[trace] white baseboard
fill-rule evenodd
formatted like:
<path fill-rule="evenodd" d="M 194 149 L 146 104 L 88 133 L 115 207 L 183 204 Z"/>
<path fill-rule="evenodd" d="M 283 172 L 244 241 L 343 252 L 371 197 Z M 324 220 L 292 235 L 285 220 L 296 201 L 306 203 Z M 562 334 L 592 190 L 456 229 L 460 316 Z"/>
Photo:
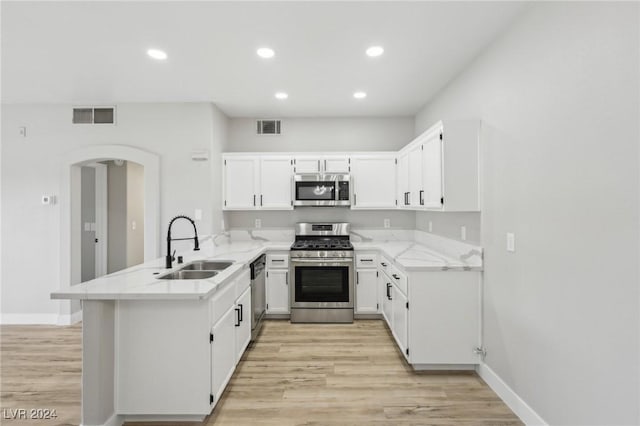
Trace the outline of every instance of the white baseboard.
<path fill-rule="evenodd" d="M 49 314 L 2 314 L 0 324 L 7 325 L 72 325 L 82 320 L 82 311 L 77 312 L 69 315 Z"/>
<path fill-rule="evenodd" d="M 478 365 L 476 370 L 479 375 L 487 384 L 523 422 L 528 426 L 548 426 L 548 423 L 543 420 L 537 413 L 486 364 L 483 363 Z"/>
<path fill-rule="evenodd" d="M 2 314 L 1 319 L 1 323 L 4 325 L 40 325 L 44 324 L 49 325 L 54 325 L 58 324 L 58 314 Z"/>

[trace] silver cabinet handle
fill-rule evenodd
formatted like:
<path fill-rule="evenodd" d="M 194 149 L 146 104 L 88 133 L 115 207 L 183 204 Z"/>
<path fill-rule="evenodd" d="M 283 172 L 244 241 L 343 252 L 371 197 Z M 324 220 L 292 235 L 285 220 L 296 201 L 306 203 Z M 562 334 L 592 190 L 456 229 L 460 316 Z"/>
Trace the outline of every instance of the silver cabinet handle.
<path fill-rule="evenodd" d="M 256 206 L 256 196 L 254 193 L 253 198 L 253 205 Z"/>
<path fill-rule="evenodd" d="M 324 170 L 326 173 L 327 169 L 327 161 L 325 158 L 324 163 Z"/>
<path fill-rule="evenodd" d="M 285 285 L 288 285 L 288 272 L 286 272 L 285 275 Z"/>
<path fill-rule="evenodd" d="M 320 160 L 318 160 L 318 172 L 319 172 L 321 171 L 321 167 Z"/>
<path fill-rule="evenodd" d="M 359 272 L 356 272 L 356 284 L 359 284 Z"/>
<path fill-rule="evenodd" d="M 332 258 L 322 258 L 319 262 L 318 260 L 296 259 L 291 259 L 291 263 L 302 263 L 300 264 L 309 263 L 318 264 L 318 265 L 326 263 L 340 263 L 353 264 L 353 259 L 346 259 L 340 258 L 336 259 Z"/>
<path fill-rule="evenodd" d="M 260 206 L 264 205 L 263 204 L 263 196 L 261 193 L 260 198 Z"/>

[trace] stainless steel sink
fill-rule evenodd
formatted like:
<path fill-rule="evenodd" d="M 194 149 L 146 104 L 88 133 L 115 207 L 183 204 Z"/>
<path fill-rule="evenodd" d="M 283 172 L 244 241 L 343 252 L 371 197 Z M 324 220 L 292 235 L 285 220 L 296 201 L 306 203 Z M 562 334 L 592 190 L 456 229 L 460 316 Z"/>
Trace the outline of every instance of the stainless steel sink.
<path fill-rule="evenodd" d="M 221 271 L 227 268 L 233 264 L 232 262 L 218 261 L 210 261 L 205 260 L 201 261 L 196 261 L 188 264 L 179 270 L 186 271 Z"/>
<path fill-rule="evenodd" d="M 218 274 L 218 271 L 206 270 L 179 270 L 157 277 L 158 279 L 173 280 L 186 280 L 205 279 L 210 278 Z"/>

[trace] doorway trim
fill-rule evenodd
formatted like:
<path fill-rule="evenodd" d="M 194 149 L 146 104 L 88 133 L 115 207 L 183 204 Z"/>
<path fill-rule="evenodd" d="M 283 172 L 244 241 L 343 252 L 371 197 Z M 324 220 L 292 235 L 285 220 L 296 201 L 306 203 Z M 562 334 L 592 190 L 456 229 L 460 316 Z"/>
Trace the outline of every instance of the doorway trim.
<path fill-rule="evenodd" d="M 60 281 L 58 290 L 64 290 L 81 281 L 80 254 L 80 201 L 78 196 L 80 187 L 80 170 L 81 166 L 96 162 L 114 159 L 120 159 L 137 163 L 144 167 L 144 258 L 145 262 L 159 257 L 160 227 L 160 157 L 156 154 L 134 147 L 123 145 L 98 145 L 80 148 L 66 153 L 62 159 L 61 187 L 59 200 L 61 210 Z M 60 304 L 59 324 L 67 324 L 78 318 L 78 306 L 64 299 Z"/>

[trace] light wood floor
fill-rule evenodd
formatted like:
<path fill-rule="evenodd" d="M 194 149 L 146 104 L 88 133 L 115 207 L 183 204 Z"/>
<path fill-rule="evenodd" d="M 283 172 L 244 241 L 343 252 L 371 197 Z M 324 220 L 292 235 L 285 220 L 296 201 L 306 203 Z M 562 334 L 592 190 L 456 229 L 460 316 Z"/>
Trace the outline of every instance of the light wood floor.
<path fill-rule="evenodd" d="M 205 420 L 204 425 L 399 425 L 477 425 L 506 426 L 522 424 L 517 418 L 475 373 L 415 373 L 404 361 L 382 321 L 368 320 L 346 325 L 291 324 L 287 321 L 266 321 L 257 343 L 246 352 L 213 414 Z M 80 327 L 2 326 L 1 407 L 19 408 L 42 407 L 56 408 L 60 417 L 54 422 L 39 421 L 31 423 L 3 420 L 2 425 L 78 425 L 80 418 Z"/>

